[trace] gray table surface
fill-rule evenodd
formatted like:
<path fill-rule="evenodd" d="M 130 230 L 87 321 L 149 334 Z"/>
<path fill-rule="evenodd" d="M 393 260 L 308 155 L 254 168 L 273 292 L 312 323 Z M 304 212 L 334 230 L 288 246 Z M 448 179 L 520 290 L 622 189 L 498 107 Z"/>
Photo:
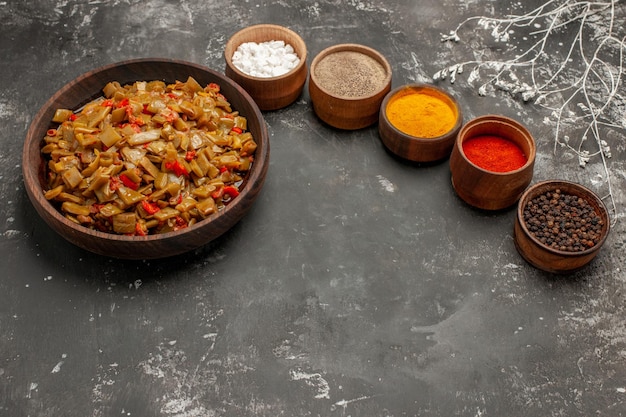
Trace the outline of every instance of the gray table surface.
<path fill-rule="evenodd" d="M 624 132 L 614 135 L 609 169 L 617 211 L 611 235 L 597 258 L 582 271 L 566 276 L 549 275 L 528 265 L 516 251 L 512 237 L 514 209 L 490 214 L 468 207 L 451 188 L 448 162 L 420 166 L 397 160 L 383 148 L 375 126 L 352 132 L 333 130 L 316 118 L 306 90 L 292 106 L 264 114 L 271 138 L 271 162 L 265 187 L 251 212 L 224 236 L 198 250 L 169 260 L 121 261 L 90 254 L 63 241 L 38 217 L 27 197 L 21 180 L 21 147 L 32 116 L 55 91 L 78 75 L 102 65 L 138 57 L 167 57 L 195 62 L 223 72 L 223 47 L 233 32 L 255 23 L 277 23 L 297 31 L 307 43 L 310 59 L 325 47 L 340 43 L 362 43 L 383 52 L 393 67 L 393 86 L 416 82 L 432 82 L 435 71 L 472 55 L 489 36 L 469 32 L 467 42 L 443 43 L 439 39 L 469 15 L 501 15 L 522 9 L 522 2 L 407 0 L 392 2 L 377 0 L 262 1 L 138 0 L 92 1 L 9 0 L 0 2 L 0 142 L 0 416 L 626 416 L 626 345 L 624 197 L 626 178 Z M 510 116 L 527 125 L 539 144 L 534 181 L 562 177 L 601 189 L 604 171 L 592 162 L 583 170 L 569 152 L 553 149 L 554 125 L 545 121 L 549 110 L 498 91 L 481 98 L 464 76 L 438 83 L 458 98 L 466 119 L 491 112 Z M 623 22 L 624 4 L 616 9 Z"/>

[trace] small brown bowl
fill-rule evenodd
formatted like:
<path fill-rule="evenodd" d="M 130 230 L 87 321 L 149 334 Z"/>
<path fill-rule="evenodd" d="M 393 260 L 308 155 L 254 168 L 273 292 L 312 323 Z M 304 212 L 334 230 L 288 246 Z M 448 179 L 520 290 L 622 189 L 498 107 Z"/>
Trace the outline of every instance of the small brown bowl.
<path fill-rule="evenodd" d="M 95 253 L 115 258 L 134 259 L 151 259 L 169 257 L 198 248 L 223 234 L 238 222 L 251 208 L 263 186 L 269 164 L 269 135 L 262 115 L 252 98 L 238 85 L 222 74 L 196 64 L 168 59 L 138 59 L 108 65 L 86 73 L 68 83 L 47 100 L 32 121 L 25 138 L 22 157 L 22 166 L 24 185 L 29 198 L 37 212 L 54 231 L 74 245 Z M 257 143 L 254 162 L 245 179 L 245 183 L 238 196 L 222 210 L 188 227 L 172 232 L 142 236 L 121 235 L 93 230 L 69 220 L 44 197 L 45 160 L 41 151 L 43 138 L 53 125 L 51 121 L 56 109 L 76 109 L 102 95 L 103 86 L 112 81 L 117 81 L 123 85 L 139 81 L 161 80 L 171 84 L 178 80 L 185 81 L 191 75 L 201 84 L 217 83 L 233 108 L 239 111 L 241 115 L 247 118 L 247 130 L 251 132 Z"/>
<path fill-rule="evenodd" d="M 268 111 L 280 109 L 292 104 L 300 96 L 307 78 L 308 70 L 306 62 L 307 58 L 307 49 L 304 40 L 295 32 L 285 27 L 271 24 L 260 24 L 245 28 L 237 32 L 228 40 L 224 51 L 225 65 L 225 74 L 244 88 L 253 98 L 261 110 Z M 251 42 L 260 43 L 271 41 L 282 41 L 292 46 L 300 60 L 298 65 L 288 73 L 278 76 L 266 78 L 248 75 L 235 66 L 232 59 L 235 52 L 243 43 Z"/>
<path fill-rule="evenodd" d="M 355 130 L 369 126 L 377 122 L 380 106 L 386 94 L 390 91 L 392 72 L 391 67 L 385 57 L 377 51 L 366 46 L 355 44 L 341 44 L 325 48 L 312 60 L 309 77 L 309 92 L 315 113 L 322 121 L 335 128 L 347 130 Z"/>
<path fill-rule="evenodd" d="M 385 97 L 380 108 L 378 129 L 380 138 L 389 151 L 404 159 L 416 162 L 433 162 L 442 160 L 449 157 L 457 135 L 461 128 L 463 119 L 461 110 L 456 100 L 448 93 L 434 86 L 423 84 L 412 84 L 399 87 L 388 93 Z M 419 124 L 417 116 L 409 118 L 410 122 L 405 126 L 397 126 L 390 120 L 389 111 L 394 102 L 410 95 L 420 95 L 433 101 L 430 105 L 437 105 L 442 112 L 447 112 L 454 120 L 449 126 L 441 126 L 441 120 L 437 115 L 433 115 L 431 123 L 442 127 L 436 130 L 428 131 Z M 406 110 L 411 115 L 420 114 L 424 117 L 430 117 L 424 114 L 425 108 L 412 107 Z M 409 133 L 409 129 L 415 130 L 414 134 Z"/>
<path fill-rule="evenodd" d="M 516 248 L 522 257 L 530 264 L 539 269 L 549 272 L 562 274 L 574 272 L 581 269 L 593 260 L 599 252 L 609 233 L 610 227 L 610 221 L 608 211 L 601 199 L 589 189 L 579 184 L 567 181 L 557 180 L 551 180 L 538 183 L 528 188 L 520 199 L 514 225 L 514 241 Z M 581 198 L 591 206 L 602 223 L 597 243 L 590 248 L 576 252 L 557 249 L 541 242 L 537 237 L 532 234 L 525 219 L 525 211 L 529 202 L 547 192 L 553 192 L 558 189 L 563 194 L 567 194 Z"/>
<path fill-rule="evenodd" d="M 532 180 L 536 153 L 536 147 L 534 139 L 527 129 L 517 121 L 500 115 L 485 115 L 471 120 L 462 127 L 457 136 L 450 158 L 450 166 L 452 185 L 458 196 L 468 204 L 477 208 L 487 210 L 500 210 L 510 207 L 515 204 Z M 526 158 L 526 163 L 518 169 L 504 172 L 496 172 L 481 168 L 469 160 L 463 149 L 463 144 L 466 140 L 483 135 L 495 136 L 507 139 L 516 144 L 523 152 Z"/>

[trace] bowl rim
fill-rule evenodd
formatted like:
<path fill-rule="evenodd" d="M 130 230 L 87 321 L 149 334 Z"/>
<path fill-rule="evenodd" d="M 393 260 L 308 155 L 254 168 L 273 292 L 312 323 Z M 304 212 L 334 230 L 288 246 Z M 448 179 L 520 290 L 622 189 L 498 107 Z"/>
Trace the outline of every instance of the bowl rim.
<path fill-rule="evenodd" d="M 389 88 L 392 78 L 392 68 L 385 56 L 375 49 L 365 45 L 354 43 L 342 43 L 327 47 L 319 52 L 313 59 L 310 66 L 309 77 L 318 89 L 328 96 L 338 100 L 342 100 L 348 102 L 356 102 L 369 99 L 374 98 Z M 315 73 L 316 67 L 321 60 L 331 54 L 346 51 L 359 52 L 372 58 L 382 65 L 385 70 L 385 78 L 381 84 L 381 88 L 367 95 L 359 96 L 355 97 L 338 95 L 334 94 L 322 86 L 319 82 Z"/>
<path fill-rule="evenodd" d="M 22 154 L 22 175 L 26 190 L 30 198 L 36 199 L 40 207 L 48 213 L 61 225 L 69 229 L 76 235 L 86 235 L 96 238 L 124 242 L 146 242 L 162 240 L 188 233 L 193 233 L 210 222 L 226 215 L 236 208 L 237 204 L 226 205 L 223 209 L 196 223 L 181 230 L 143 236 L 131 236 L 98 231 L 75 223 L 66 218 L 45 198 L 41 188 L 33 189 L 31 184 L 40 184 L 39 167 L 33 167 L 28 164 L 35 139 L 34 131 L 40 123 L 52 123 L 44 118 L 47 109 L 51 108 L 57 97 L 62 96 L 87 79 L 101 73 L 105 73 L 117 67 L 128 66 L 150 63 L 171 64 L 186 66 L 209 73 L 220 79 L 222 83 L 227 83 L 248 101 L 256 118 L 260 119 L 261 135 L 265 137 L 267 143 L 263 143 L 265 151 L 269 155 L 269 134 L 263 117 L 256 103 L 246 91 L 232 79 L 212 69 L 199 64 L 183 60 L 164 58 L 138 58 L 115 62 L 98 67 L 83 73 L 68 82 L 51 95 L 39 109 L 31 121 L 25 137 Z M 262 173 L 262 168 L 254 169 L 254 163 L 253 168 L 245 182 L 256 181 Z M 41 148 L 41 137 L 37 149 Z M 85 103 L 77 103 L 78 107 Z M 86 98 L 87 102 L 93 98 Z M 138 77 L 137 81 L 142 81 Z"/>
<path fill-rule="evenodd" d="M 466 122 L 459 131 L 455 143 L 461 157 L 475 168 L 487 174 L 498 176 L 506 176 L 518 173 L 534 165 L 536 158 L 536 142 L 532 134 L 523 124 L 512 118 L 503 115 L 495 114 L 487 114 L 478 116 Z M 463 142 L 462 135 L 469 128 L 478 123 L 487 121 L 498 121 L 507 124 L 511 127 L 530 139 L 531 147 L 531 154 L 527 156 L 527 160 L 525 164 L 517 169 L 503 172 L 491 171 L 477 165 L 468 158 L 463 149 L 462 142 Z"/>
<path fill-rule="evenodd" d="M 225 45 L 223 54 L 227 66 L 239 77 L 263 83 L 269 83 L 289 78 L 306 66 L 307 54 L 307 49 L 306 44 L 301 36 L 293 30 L 284 26 L 273 24 L 255 24 L 257 25 L 247 26 L 232 34 Z M 288 72 L 277 76 L 269 77 L 260 77 L 251 75 L 244 72 L 237 68 L 232 61 L 232 54 L 225 53 L 230 47 L 234 51 L 242 44 L 234 45 L 234 38 L 236 37 L 260 29 L 265 29 L 267 28 L 290 34 L 295 38 L 303 49 L 302 54 L 298 53 L 299 64 Z M 295 45 L 290 45 L 296 50 Z M 278 39 L 285 41 L 285 39 Z"/>
<path fill-rule="evenodd" d="M 399 86 L 388 92 L 381 103 L 380 112 L 381 118 L 389 128 L 396 134 L 406 141 L 432 144 L 440 142 L 445 142 L 451 139 L 455 139 L 463 124 L 463 116 L 461 108 L 457 99 L 448 92 L 434 85 L 426 83 L 412 83 Z M 386 109 L 391 100 L 398 94 L 406 90 L 431 90 L 444 96 L 450 101 L 456 111 L 457 115 L 454 126 L 442 135 L 430 138 L 410 135 L 398 129 L 388 118 L 386 114 Z"/>
<path fill-rule="evenodd" d="M 609 212 L 603 201 L 595 192 L 581 184 L 572 181 L 557 179 L 551 179 L 538 182 L 528 187 L 519 199 L 516 216 L 518 224 L 524 235 L 540 248 L 550 253 L 563 257 L 579 257 L 591 254 L 597 251 L 601 248 L 608 237 L 611 228 L 610 223 Z M 557 249 L 548 246 L 539 241 L 528 229 L 524 220 L 523 210 L 529 200 L 537 195 L 540 189 L 547 187 L 551 190 L 559 186 L 565 185 L 578 191 L 580 191 L 583 195 L 576 194 L 589 202 L 590 199 L 597 204 L 601 212 L 599 214 L 605 221 L 605 227 L 597 244 L 590 248 L 580 251 L 574 252 Z"/>

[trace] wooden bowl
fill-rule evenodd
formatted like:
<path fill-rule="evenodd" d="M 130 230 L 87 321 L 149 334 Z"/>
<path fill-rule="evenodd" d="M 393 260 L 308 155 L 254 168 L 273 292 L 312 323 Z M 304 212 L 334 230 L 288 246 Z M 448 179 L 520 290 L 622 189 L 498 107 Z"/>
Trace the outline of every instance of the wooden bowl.
<path fill-rule="evenodd" d="M 349 130 L 355 130 L 369 126 L 377 122 L 381 104 L 386 94 L 390 91 L 392 72 L 391 67 L 383 55 L 373 49 L 366 46 L 355 44 L 341 44 L 325 48 L 312 60 L 309 77 L 309 92 L 315 114 L 323 121 L 334 128 Z"/>
<path fill-rule="evenodd" d="M 480 209 L 489 210 L 498 210 L 507 208 L 515 204 L 532 180 L 536 151 L 536 147 L 534 139 L 527 129 L 517 121 L 500 115 L 485 115 L 471 120 L 462 127 L 457 136 L 450 158 L 450 167 L 452 184 L 454 189 L 460 198 L 470 205 Z M 526 163 L 520 168 L 505 172 L 495 172 L 484 169 L 471 162 L 463 150 L 463 144 L 466 140 L 483 135 L 497 136 L 509 140 L 517 145 L 522 150 L 526 157 Z"/>
<path fill-rule="evenodd" d="M 244 88 L 253 98 L 261 110 L 267 111 L 276 110 L 290 105 L 300 96 L 307 78 L 308 70 L 306 62 L 307 58 L 307 50 L 305 42 L 297 33 L 285 27 L 271 24 L 260 24 L 245 28 L 237 32 L 228 40 L 224 51 L 225 65 L 225 74 Z M 236 67 L 233 63 L 233 55 L 241 44 L 249 42 L 261 43 L 273 41 L 282 41 L 292 46 L 300 60 L 298 65 L 288 73 L 278 76 L 265 78 L 248 75 Z"/>
<path fill-rule="evenodd" d="M 251 97 L 238 85 L 223 75 L 197 64 L 167 59 L 138 59 L 108 65 L 84 74 L 65 85 L 48 100 L 35 116 L 27 132 L 23 149 L 22 162 L 24 184 L 28 195 L 37 212 L 50 227 L 71 243 L 92 252 L 116 258 L 135 259 L 150 259 L 168 257 L 198 248 L 226 232 L 246 214 L 256 199 L 264 183 L 269 163 L 269 136 L 263 117 Z M 235 109 L 247 118 L 247 126 L 258 144 L 254 162 L 238 197 L 219 212 L 193 225 L 175 232 L 143 236 L 119 235 L 93 230 L 68 220 L 44 197 L 44 159 L 41 152 L 42 140 L 52 125 L 51 120 L 57 108 L 76 109 L 102 95 L 102 89 L 109 81 L 117 81 L 124 84 L 140 81 L 162 80 L 171 84 L 177 80 L 186 81 L 190 75 L 203 85 L 214 82 L 219 84 L 221 91 Z"/>
<path fill-rule="evenodd" d="M 399 87 L 388 93 L 385 97 L 380 108 L 378 129 L 381 140 L 388 150 L 401 158 L 416 162 L 430 162 L 439 161 L 449 157 L 463 120 L 462 113 L 456 100 L 448 93 L 434 86 L 423 84 L 412 84 Z M 398 100 L 406 99 L 411 96 L 422 97 L 433 102 L 407 108 L 407 125 L 397 126 L 390 120 L 389 108 Z M 442 126 L 441 121 L 443 112 L 452 118 L 449 125 Z M 419 124 L 420 119 L 428 119 L 436 129 L 425 129 L 426 123 Z M 433 105 L 437 107 L 439 112 L 433 114 L 432 109 Z"/>
<path fill-rule="evenodd" d="M 610 221 L 608 211 L 601 199 L 594 192 L 579 184 L 561 180 L 551 180 L 538 183 L 528 188 L 520 199 L 514 225 L 514 240 L 516 248 L 522 257 L 529 263 L 537 268 L 549 272 L 562 274 L 574 272 L 581 269 L 595 258 L 608 236 L 610 228 Z M 542 242 L 532 234 L 525 220 L 524 212 L 529 202 L 549 191 L 553 192 L 558 189 L 563 193 L 579 197 L 583 199 L 591 206 L 602 222 L 598 242 L 593 246 L 585 250 L 575 252 L 556 249 Z"/>

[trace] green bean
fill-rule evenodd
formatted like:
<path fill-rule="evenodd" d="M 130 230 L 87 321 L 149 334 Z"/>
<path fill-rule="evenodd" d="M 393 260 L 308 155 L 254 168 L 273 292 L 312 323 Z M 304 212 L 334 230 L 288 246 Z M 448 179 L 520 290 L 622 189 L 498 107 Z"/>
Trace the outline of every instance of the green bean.
<path fill-rule="evenodd" d="M 74 111 L 58 108 L 51 121 L 59 125 L 49 130 L 43 139 L 41 150 L 46 159 L 46 186 L 43 191 L 45 198 L 52 202 L 70 220 L 86 227 L 112 233 L 138 235 L 160 233 L 187 227 L 223 209 L 232 199 L 234 194 L 223 189 L 237 190 L 251 167 L 257 145 L 251 133 L 247 131 L 247 120 L 232 108 L 215 83 L 203 87 L 190 76 L 185 82 L 139 81 L 125 86 L 113 80 L 103 87 L 103 96 Z"/>

